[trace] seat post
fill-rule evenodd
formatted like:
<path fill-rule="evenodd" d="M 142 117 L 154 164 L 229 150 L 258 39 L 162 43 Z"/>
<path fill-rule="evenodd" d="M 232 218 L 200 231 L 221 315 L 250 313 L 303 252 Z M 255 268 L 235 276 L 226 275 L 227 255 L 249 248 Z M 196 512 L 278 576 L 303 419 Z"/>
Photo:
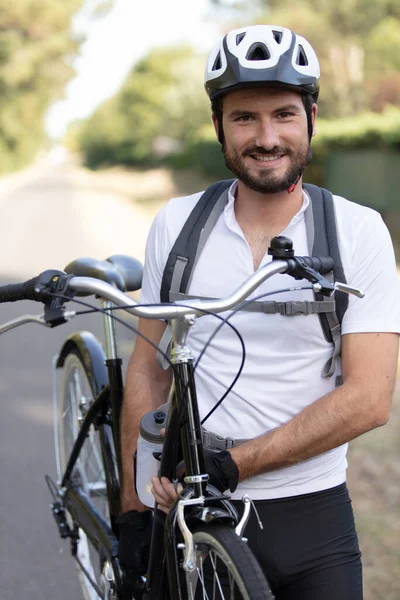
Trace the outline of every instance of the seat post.
<path fill-rule="evenodd" d="M 120 438 L 120 425 L 121 411 L 124 389 L 122 371 L 122 359 L 118 357 L 117 348 L 117 339 L 115 322 L 111 311 L 116 305 L 110 301 L 102 300 L 102 308 L 106 310 L 103 314 L 105 341 L 106 364 L 108 372 L 109 390 L 109 395 L 111 407 L 112 421 L 112 431 L 118 474 L 118 481 L 122 482 L 122 464 Z M 119 514 L 121 509 L 120 502 L 119 482 L 113 482 L 112 505 L 114 514 Z"/>
<path fill-rule="evenodd" d="M 112 317 L 110 309 L 111 309 L 115 306 L 113 302 L 104 300 L 102 300 L 102 308 L 108 311 L 107 313 L 103 313 L 104 330 L 105 338 L 105 345 L 106 355 L 107 359 L 114 359 L 118 358 L 117 351 L 117 340 L 115 322 Z"/>

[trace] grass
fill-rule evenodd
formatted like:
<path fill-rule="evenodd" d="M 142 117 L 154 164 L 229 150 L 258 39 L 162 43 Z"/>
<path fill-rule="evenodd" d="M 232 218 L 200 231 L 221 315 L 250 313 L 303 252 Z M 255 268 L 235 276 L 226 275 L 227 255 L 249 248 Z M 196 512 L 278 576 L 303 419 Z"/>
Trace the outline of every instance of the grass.
<path fill-rule="evenodd" d="M 400 578 L 398 574 L 400 563 L 400 396 L 400 379 L 394 397 L 391 419 L 385 426 L 368 433 L 353 441 L 350 446 L 349 455 L 348 484 L 353 503 L 360 544 L 363 556 L 364 578 L 364 600 L 400 600 Z"/>

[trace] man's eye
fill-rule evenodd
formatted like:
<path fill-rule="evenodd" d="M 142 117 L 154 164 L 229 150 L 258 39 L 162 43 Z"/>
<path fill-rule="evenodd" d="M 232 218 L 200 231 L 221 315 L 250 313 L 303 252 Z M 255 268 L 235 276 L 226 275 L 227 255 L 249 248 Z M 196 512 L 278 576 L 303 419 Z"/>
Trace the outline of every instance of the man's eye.
<path fill-rule="evenodd" d="M 287 111 L 279 113 L 278 117 L 282 119 L 289 118 L 294 115 L 293 114 L 292 112 L 287 112 Z"/>
<path fill-rule="evenodd" d="M 253 117 L 250 115 L 240 115 L 234 120 L 241 122 L 239 121 L 244 122 L 252 120 Z"/>

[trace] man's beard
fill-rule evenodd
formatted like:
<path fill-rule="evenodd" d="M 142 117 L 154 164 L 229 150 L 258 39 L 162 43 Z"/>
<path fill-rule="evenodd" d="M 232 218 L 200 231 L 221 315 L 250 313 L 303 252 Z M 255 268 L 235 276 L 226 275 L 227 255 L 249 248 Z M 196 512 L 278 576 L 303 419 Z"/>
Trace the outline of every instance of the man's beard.
<path fill-rule="evenodd" d="M 231 152 L 227 151 L 225 142 L 222 147 L 226 165 L 236 176 L 240 180 L 250 189 L 262 194 L 276 194 L 288 190 L 292 184 L 296 182 L 303 172 L 310 159 L 310 145 L 302 145 L 296 154 L 290 148 L 276 147 L 270 150 L 260 147 L 254 147 L 247 149 L 241 156 L 236 152 Z M 259 169 L 257 174 L 253 174 L 244 162 L 244 157 L 253 154 L 260 154 L 268 156 L 279 155 L 285 154 L 290 160 L 290 164 L 286 172 L 280 177 L 276 176 L 271 168 L 263 169 Z"/>

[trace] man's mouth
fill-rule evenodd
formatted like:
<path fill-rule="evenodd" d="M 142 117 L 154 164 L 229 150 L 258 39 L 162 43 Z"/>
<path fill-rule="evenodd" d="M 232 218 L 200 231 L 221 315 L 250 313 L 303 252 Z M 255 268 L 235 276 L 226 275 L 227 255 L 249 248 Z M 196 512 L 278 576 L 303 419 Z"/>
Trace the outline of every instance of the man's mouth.
<path fill-rule="evenodd" d="M 284 154 L 269 155 L 255 154 L 251 154 L 248 156 L 250 156 L 257 161 L 262 162 L 269 162 L 274 161 L 281 158 Z"/>

